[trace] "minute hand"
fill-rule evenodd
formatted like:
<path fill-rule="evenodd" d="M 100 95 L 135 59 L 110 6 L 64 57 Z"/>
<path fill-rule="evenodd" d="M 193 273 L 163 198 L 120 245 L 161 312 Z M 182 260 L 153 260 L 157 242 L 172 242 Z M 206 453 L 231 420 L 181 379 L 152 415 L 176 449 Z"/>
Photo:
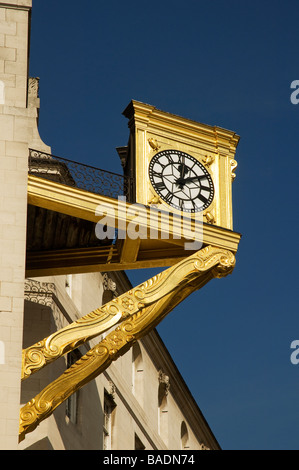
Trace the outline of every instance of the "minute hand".
<path fill-rule="evenodd" d="M 176 182 L 176 184 L 183 184 L 183 185 L 190 182 L 198 180 L 198 181 L 202 179 L 206 178 L 206 175 L 201 175 L 199 176 L 190 177 L 183 179 L 185 178 L 179 178 Z"/>

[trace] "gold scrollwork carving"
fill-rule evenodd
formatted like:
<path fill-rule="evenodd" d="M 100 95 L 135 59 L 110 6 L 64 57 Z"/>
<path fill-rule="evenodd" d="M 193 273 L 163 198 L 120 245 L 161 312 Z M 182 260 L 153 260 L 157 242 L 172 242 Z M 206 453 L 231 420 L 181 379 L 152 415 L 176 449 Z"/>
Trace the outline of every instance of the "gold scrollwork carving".
<path fill-rule="evenodd" d="M 29 347 L 22 351 L 22 381 L 31 375 L 50 363 L 97 335 L 102 333 L 117 323 L 121 318 L 125 318 L 129 313 L 124 310 L 121 306 L 116 305 L 111 302 L 102 308 L 97 309 L 68 326 L 54 333 L 47 338 Z"/>
<path fill-rule="evenodd" d="M 176 279 L 183 278 L 185 270 L 192 263 L 193 256 L 196 260 L 204 256 L 208 256 L 207 248 L 200 251 L 201 255 L 196 254 L 185 260 L 170 268 L 160 273 L 156 276 L 129 291 L 114 299 L 98 309 L 93 311 L 64 328 L 54 333 L 48 337 L 22 351 L 22 381 L 48 364 L 87 341 L 103 333 L 144 306 L 155 302 L 172 291 L 176 289 L 177 285 Z"/>
<path fill-rule="evenodd" d="M 236 160 L 232 159 L 231 162 L 231 176 L 233 181 L 236 177 L 236 175 L 234 171 L 237 168 L 238 164 Z"/>
<path fill-rule="evenodd" d="M 45 419 L 65 400 L 72 394 L 101 373 L 115 360 L 129 349 L 133 343 L 141 338 L 159 324 L 166 315 L 183 300 L 193 292 L 201 287 L 214 277 L 222 277 L 232 272 L 235 265 L 235 256 L 229 251 L 217 248 L 208 246 L 184 260 L 133 289 L 112 302 L 120 301 L 134 307 L 128 317 L 99 343 L 54 381 L 23 407 L 20 412 L 20 440 L 24 439 L 26 433 L 33 431 L 41 421 Z M 41 357 L 36 353 L 32 353 L 32 359 L 39 361 Z M 72 338 L 72 344 L 76 344 L 76 339 Z M 108 310 L 111 302 L 105 306 Z M 91 317 L 95 316 L 93 311 Z"/>

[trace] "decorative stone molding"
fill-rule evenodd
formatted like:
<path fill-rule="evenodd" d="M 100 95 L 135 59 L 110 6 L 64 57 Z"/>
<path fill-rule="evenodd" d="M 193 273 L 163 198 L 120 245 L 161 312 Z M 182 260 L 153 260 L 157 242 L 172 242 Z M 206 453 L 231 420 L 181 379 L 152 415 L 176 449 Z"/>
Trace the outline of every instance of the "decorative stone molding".
<path fill-rule="evenodd" d="M 56 296 L 56 288 L 54 283 L 50 283 L 35 281 L 37 280 L 28 279 L 25 281 L 24 292 L 24 299 L 28 301 L 40 304 L 46 306 L 51 307 L 53 303 L 53 295 Z"/>
<path fill-rule="evenodd" d="M 170 380 L 169 376 L 165 374 L 161 369 L 158 374 L 159 384 L 162 384 L 164 387 L 164 392 L 165 396 L 167 396 L 169 392 L 170 386 Z"/>
<path fill-rule="evenodd" d="M 28 97 L 39 98 L 39 77 L 29 77 L 28 86 Z"/>
<path fill-rule="evenodd" d="M 114 400 L 115 400 L 116 388 L 116 387 L 113 381 L 111 379 L 109 382 L 109 386 L 107 391 L 110 397 Z"/>
<path fill-rule="evenodd" d="M 103 276 L 103 287 L 104 291 L 110 291 L 113 293 L 113 297 L 118 297 L 119 293 L 118 295 L 116 288 L 116 283 L 109 277 L 107 273 L 104 273 Z"/>

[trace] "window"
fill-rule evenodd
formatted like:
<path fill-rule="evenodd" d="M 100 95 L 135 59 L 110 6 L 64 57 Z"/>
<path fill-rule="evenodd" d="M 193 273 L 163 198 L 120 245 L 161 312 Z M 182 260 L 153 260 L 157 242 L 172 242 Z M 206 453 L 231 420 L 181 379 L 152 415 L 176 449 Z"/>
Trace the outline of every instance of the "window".
<path fill-rule="evenodd" d="M 135 450 L 145 450 L 145 447 L 141 440 L 135 432 Z"/>
<path fill-rule="evenodd" d="M 112 442 L 112 431 L 113 425 L 112 420 L 113 416 L 113 412 L 116 406 L 112 396 L 105 390 L 104 393 L 104 405 L 103 409 L 104 413 L 103 422 L 103 450 L 111 450 Z"/>
<path fill-rule="evenodd" d="M 79 392 L 74 392 L 66 401 L 66 415 L 70 421 L 74 424 L 77 424 L 78 412 L 78 404 Z M 81 354 L 78 349 L 76 349 L 67 355 L 67 368 L 71 367 L 74 363 L 78 361 L 82 355 Z"/>
<path fill-rule="evenodd" d="M 158 432 L 166 444 L 168 443 L 168 410 L 167 395 L 166 388 L 164 383 L 160 383 L 159 385 L 158 396 Z"/>
<path fill-rule="evenodd" d="M 144 371 L 142 354 L 141 349 L 138 343 L 134 343 L 132 350 L 132 391 L 136 398 L 139 402 L 141 406 L 143 406 L 144 384 Z"/>
<path fill-rule="evenodd" d="M 189 449 L 189 436 L 187 427 L 185 422 L 183 421 L 181 425 L 181 449 Z"/>

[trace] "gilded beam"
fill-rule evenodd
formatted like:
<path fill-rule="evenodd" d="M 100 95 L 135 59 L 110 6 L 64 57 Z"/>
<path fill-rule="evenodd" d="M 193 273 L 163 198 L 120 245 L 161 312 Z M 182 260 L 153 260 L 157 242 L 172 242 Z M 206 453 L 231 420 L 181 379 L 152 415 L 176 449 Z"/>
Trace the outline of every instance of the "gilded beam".
<path fill-rule="evenodd" d="M 122 323 L 103 340 L 22 408 L 20 412 L 20 440 L 24 439 L 26 433 L 33 431 L 41 421 L 50 416 L 57 407 L 73 393 L 100 374 L 115 360 L 129 349 L 135 341 L 141 338 L 153 328 L 157 326 L 170 311 L 189 295 L 203 286 L 213 278 L 225 276 L 232 272 L 235 265 L 235 257 L 230 251 L 208 246 L 185 259 L 179 263 L 136 287 L 66 328 L 61 330 L 45 340 L 43 347 L 46 348 L 54 340 L 52 347 L 47 352 L 56 355 L 58 346 L 54 342 L 58 340 L 61 349 L 66 348 L 63 353 L 74 348 L 94 335 L 96 329 L 98 334 L 109 325 L 115 324 L 124 319 Z M 31 349 L 33 357 L 35 345 L 27 350 L 24 355 L 29 358 Z M 25 365 L 25 369 L 30 373 L 30 366 Z M 40 362 L 39 354 L 43 348 L 39 348 L 37 355 Z"/>
<path fill-rule="evenodd" d="M 59 183 L 30 175 L 28 175 L 28 203 L 40 207 L 62 213 L 94 222 L 99 222 L 104 216 L 106 224 L 121 230 L 127 230 L 130 223 L 135 219 L 136 215 L 131 204 L 76 188 L 67 186 Z M 151 229 L 157 230 L 157 240 L 166 240 L 175 245 L 183 247 L 186 241 L 194 239 L 194 235 L 198 229 L 198 222 L 191 218 L 188 224 L 187 218 L 183 228 L 181 217 L 173 213 L 166 213 L 164 215 L 162 210 L 157 218 L 151 208 L 142 205 L 141 211 L 143 216 L 138 218 L 138 223 L 141 232 L 150 234 Z M 203 244 L 217 246 L 235 252 L 237 251 L 241 236 L 239 233 L 214 225 L 203 223 L 200 234 Z M 99 205 L 105 215 L 101 216 L 98 209 Z"/>
<path fill-rule="evenodd" d="M 142 206 L 143 216 L 138 218 L 140 229 L 146 236 L 142 238 L 134 239 L 128 235 L 129 226 L 134 219 L 134 211 L 131 204 L 69 186 L 30 175 L 28 175 L 28 203 L 41 207 L 94 222 L 98 222 L 105 216 L 105 223 L 111 227 L 126 231 L 127 237 L 123 240 L 118 240 L 116 245 L 70 249 L 64 249 L 55 251 L 27 252 L 26 263 L 26 276 L 31 277 L 100 271 L 117 271 L 122 270 L 172 266 L 186 257 L 185 243 L 193 239 L 198 227 L 192 218 L 185 224 L 178 215 L 170 213 L 154 212 L 152 208 Z M 239 233 L 204 222 L 200 227 L 199 240 L 204 245 L 210 245 L 236 252 L 241 237 Z M 104 216 L 99 213 L 98 207 L 102 208 Z M 153 228 L 156 236 L 150 235 Z"/>

